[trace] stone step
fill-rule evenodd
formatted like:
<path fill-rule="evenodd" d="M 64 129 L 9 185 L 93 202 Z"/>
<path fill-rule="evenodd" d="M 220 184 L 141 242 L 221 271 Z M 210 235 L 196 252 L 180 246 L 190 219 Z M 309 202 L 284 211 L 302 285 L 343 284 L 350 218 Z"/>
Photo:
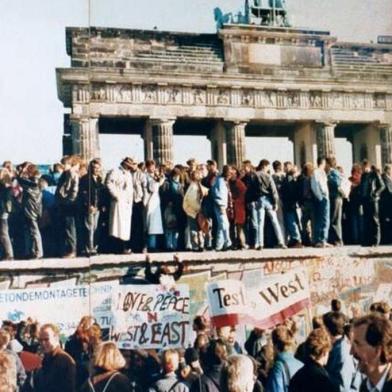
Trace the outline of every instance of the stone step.
<path fill-rule="evenodd" d="M 149 58 L 148 57 L 144 58 L 135 57 L 127 60 L 127 61 L 140 63 L 147 62 L 153 63 L 157 63 L 157 61 L 162 62 L 174 64 L 188 64 L 193 64 L 199 66 L 206 66 L 220 68 L 220 70 L 223 66 L 223 62 L 213 61 L 198 61 L 186 59 L 181 60 L 177 59 L 163 58 L 165 59 Z"/>
<path fill-rule="evenodd" d="M 132 57 L 130 58 L 148 59 L 165 60 L 178 62 L 185 61 L 195 62 L 208 63 L 222 63 L 224 62 L 220 59 L 215 57 L 202 57 L 180 56 L 172 56 L 165 54 L 155 54 L 157 53 L 151 54 L 143 54 L 139 53 L 139 54 Z"/>

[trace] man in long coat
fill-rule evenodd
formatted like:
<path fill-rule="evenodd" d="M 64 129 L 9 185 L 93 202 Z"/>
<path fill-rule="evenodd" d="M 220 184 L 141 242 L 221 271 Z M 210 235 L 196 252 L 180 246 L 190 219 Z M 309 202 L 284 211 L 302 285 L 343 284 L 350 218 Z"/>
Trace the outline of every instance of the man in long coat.
<path fill-rule="evenodd" d="M 138 164 L 131 158 L 126 157 L 121 163 L 119 168 L 111 170 L 107 175 L 106 180 L 106 185 L 111 196 L 109 219 L 109 235 L 118 240 L 120 251 L 124 253 L 130 253 L 130 244 L 129 244 L 131 232 L 132 211 L 133 201 L 133 181 L 131 171 L 131 169 Z"/>

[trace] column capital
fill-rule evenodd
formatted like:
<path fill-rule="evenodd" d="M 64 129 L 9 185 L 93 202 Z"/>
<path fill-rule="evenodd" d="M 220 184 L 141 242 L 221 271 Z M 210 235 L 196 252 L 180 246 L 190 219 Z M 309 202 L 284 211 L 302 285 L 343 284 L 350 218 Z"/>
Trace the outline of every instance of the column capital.
<path fill-rule="evenodd" d="M 175 123 L 176 119 L 177 118 L 149 118 L 149 120 L 152 126 L 170 125 L 172 125 Z"/>
<path fill-rule="evenodd" d="M 244 125 L 246 126 L 249 122 L 249 120 L 247 118 L 246 120 L 242 119 L 223 119 L 224 124 L 232 125 L 240 125 L 240 126 Z"/>
<path fill-rule="evenodd" d="M 378 129 L 382 130 L 384 129 L 388 129 L 392 127 L 392 124 L 390 123 L 378 123 L 377 125 Z"/>
<path fill-rule="evenodd" d="M 335 128 L 338 124 L 339 123 L 338 121 L 330 120 L 316 120 L 315 122 L 317 126 L 331 127 Z"/>

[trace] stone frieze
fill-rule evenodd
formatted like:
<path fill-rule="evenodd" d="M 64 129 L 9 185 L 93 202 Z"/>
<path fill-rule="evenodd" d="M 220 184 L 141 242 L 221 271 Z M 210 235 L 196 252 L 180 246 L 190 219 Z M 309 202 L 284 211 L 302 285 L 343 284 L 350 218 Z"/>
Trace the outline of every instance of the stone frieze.
<path fill-rule="evenodd" d="M 138 84 L 114 84 L 92 83 L 93 84 L 73 85 L 73 103 L 85 103 L 92 102 L 158 105 L 244 107 L 258 109 L 268 108 L 277 109 L 309 109 L 320 110 L 324 109 L 341 110 L 392 110 L 391 104 L 392 96 L 384 93 L 329 91 L 314 90 L 310 91 L 283 89 L 256 89 L 235 87 L 197 86 Z"/>

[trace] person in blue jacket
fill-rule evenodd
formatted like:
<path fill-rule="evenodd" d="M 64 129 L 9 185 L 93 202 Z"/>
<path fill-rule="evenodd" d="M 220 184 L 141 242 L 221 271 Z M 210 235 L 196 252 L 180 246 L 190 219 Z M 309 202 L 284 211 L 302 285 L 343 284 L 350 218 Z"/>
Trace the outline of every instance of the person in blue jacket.
<path fill-rule="evenodd" d="M 276 355 L 274 364 L 268 376 L 266 386 L 266 392 L 287 392 L 290 381 L 297 371 L 303 367 L 303 363 L 294 357 L 294 353 L 292 351 L 294 344 L 294 338 L 290 329 L 283 325 L 275 328 L 272 333 L 272 341 Z"/>

